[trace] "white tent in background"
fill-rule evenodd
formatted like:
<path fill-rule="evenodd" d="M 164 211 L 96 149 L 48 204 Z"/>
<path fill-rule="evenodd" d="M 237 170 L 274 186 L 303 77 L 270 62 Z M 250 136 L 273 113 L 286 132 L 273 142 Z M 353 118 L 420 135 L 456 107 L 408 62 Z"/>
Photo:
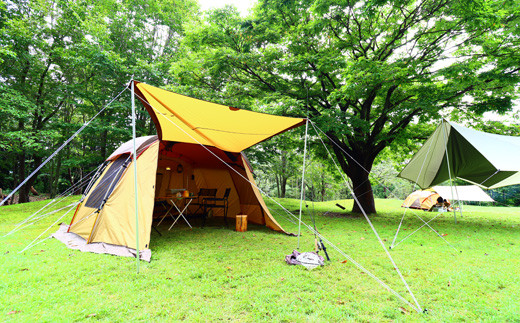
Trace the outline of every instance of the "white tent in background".
<path fill-rule="evenodd" d="M 483 190 L 479 187 L 475 185 L 468 185 L 466 186 L 454 186 L 453 189 L 449 186 L 434 186 L 433 189 L 435 191 L 442 197 L 445 199 L 454 200 L 456 199 L 460 201 L 470 201 L 491 202 L 495 201 Z"/>

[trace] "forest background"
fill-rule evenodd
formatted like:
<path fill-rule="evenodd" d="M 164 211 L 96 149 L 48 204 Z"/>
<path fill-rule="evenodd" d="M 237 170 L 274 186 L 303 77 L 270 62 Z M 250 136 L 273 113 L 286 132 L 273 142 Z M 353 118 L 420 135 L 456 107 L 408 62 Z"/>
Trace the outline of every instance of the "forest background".
<path fill-rule="evenodd" d="M 412 191 L 412 184 L 395 176 L 444 117 L 479 130 L 508 135 L 520 135 L 520 123 L 517 105 L 520 64 L 520 7 L 516 1 L 491 0 L 469 1 L 409 1 L 405 0 L 341 1 L 260 1 L 244 16 L 231 6 L 202 12 L 197 2 L 192 0 L 106 1 L 41 0 L 13 1 L 0 0 L 0 187 L 6 194 L 18 185 L 68 138 L 112 100 L 117 97 L 83 132 L 24 185 L 14 200 L 21 203 L 30 201 L 31 187 L 44 196 L 53 196 L 80 181 L 123 142 L 131 139 L 130 96 L 125 87 L 133 79 L 180 93 L 234 107 L 289 116 L 309 117 L 328 137 L 310 132 L 306 198 L 319 201 L 349 197 L 348 191 L 320 142 L 320 137 L 328 145 L 367 211 L 375 212 L 374 197 L 403 198 Z M 281 197 L 300 197 L 304 126 L 249 149 L 246 153 L 253 164 L 259 184 L 270 195 Z M 500 203 L 520 206 L 520 187 L 513 186 L 492 191 L 491 195 Z M 146 111 L 139 106 L 137 114 L 137 135 L 155 134 L 155 129 Z"/>

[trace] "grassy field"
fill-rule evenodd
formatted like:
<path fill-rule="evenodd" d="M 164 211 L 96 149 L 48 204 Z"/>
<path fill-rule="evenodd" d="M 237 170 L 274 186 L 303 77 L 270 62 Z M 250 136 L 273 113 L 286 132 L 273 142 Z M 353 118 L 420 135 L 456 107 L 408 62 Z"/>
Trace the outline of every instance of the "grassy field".
<path fill-rule="evenodd" d="M 325 266 L 310 271 L 301 266 L 287 266 L 283 259 L 297 246 L 297 238 L 273 232 L 263 227 L 249 225 L 249 232 L 239 233 L 216 219 L 205 228 L 196 227 L 192 230 L 182 224 L 167 232 L 168 223 L 161 225 L 162 236 L 151 232 L 152 262 L 140 262 L 140 274 L 136 273 L 135 259 L 71 251 L 55 239 L 49 239 L 22 253 L 18 253 L 60 216 L 55 215 L 0 240 L 0 321 L 16 322 L 31 321 L 49 322 L 95 320 L 115 322 L 188 320 L 193 321 L 231 320 L 236 321 L 464 321 L 520 321 L 520 208 L 468 206 L 456 225 L 451 214 L 443 214 L 431 223 L 451 245 L 447 244 L 428 228 L 423 228 L 390 251 L 421 306 L 427 309 L 427 313 L 418 313 L 354 266 L 329 246 L 332 261 Z M 309 204 L 309 210 L 315 209 L 317 229 L 332 242 L 412 303 L 411 298 L 364 218 L 345 214 L 321 215 L 325 212 L 340 212 L 333 202 Z M 403 212 L 397 200 L 377 200 L 379 214 L 371 218 L 385 244 L 389 247 Z M 44 205 L 43 201 L 0 208 L 0 235 L 7 233 L 20 221 Z M 403 238 L 423 223 L 411 213 L 407 213 L 399 238 Z M 269 203 L 274 215 L 289 232 L 297 232 L 297 225 L 287 221 L 275 204 Z M 312 251 L 314 244 L 314 236 L 304 230 L 299 251 Z M 299 202 L 294 200 L 279 200 L 288 210 L 297 210 Z M 419 212 L 420 217 L 431 218 L 432 213 Z M 352 201 L 339 201 L 349 209 Z M 304 220 L 310 224 L 309 216 L 305 213 Z M 70 222 L 70 216 L 66 216 L 63 222 Z M 61 205 L 71 204 L 71 198 Z"/>

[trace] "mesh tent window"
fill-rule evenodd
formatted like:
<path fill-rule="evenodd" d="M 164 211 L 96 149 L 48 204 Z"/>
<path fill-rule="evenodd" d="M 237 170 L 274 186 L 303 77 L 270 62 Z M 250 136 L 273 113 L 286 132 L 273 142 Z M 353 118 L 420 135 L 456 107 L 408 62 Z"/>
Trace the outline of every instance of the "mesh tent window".
<path fill-rule="evenodd" d="M 105 198 L 109 197 L 112 192 L 122 176 L 124 169 L 127 165 L 129 160 L 128 155 L 124 156 L 121 156 L 114 160 L 107 171 L 93 190 L 90 195 L 85 204 L 86 207 L 100 209 L 104 202 Z"/>

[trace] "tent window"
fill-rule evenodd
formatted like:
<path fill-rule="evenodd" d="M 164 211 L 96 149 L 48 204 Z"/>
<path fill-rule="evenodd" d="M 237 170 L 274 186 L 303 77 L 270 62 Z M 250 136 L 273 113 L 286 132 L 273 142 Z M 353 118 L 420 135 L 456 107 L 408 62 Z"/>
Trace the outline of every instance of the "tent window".
<path fill-rule="evenodd" d="M 92 191 L 90 195 L 85 204 L 86 207 L 100 209 L 104 203 L 104 199 L 109 197 L 114 189 L 116 185 L 119 181 L 127 165 L 127 161 L 129 160 L 128 155 L 123 155 L 118 158 L 112 162 L 109 168 L 97 185 Z"/>

